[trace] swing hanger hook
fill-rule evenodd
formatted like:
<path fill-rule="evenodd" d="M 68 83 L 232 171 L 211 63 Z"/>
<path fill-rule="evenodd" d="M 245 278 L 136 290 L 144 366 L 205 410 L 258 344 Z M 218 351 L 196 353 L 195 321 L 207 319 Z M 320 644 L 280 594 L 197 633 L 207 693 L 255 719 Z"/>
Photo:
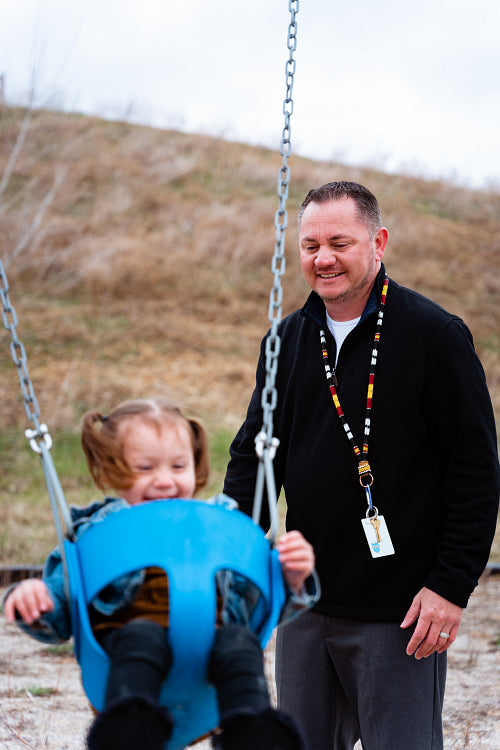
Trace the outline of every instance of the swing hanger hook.
<path fill-rule="evenodd" d="M 266 432 L 262 430 L 255 436 L 255 448 L 258 459 L 262 459 L 265 451 L 269 453 L 271 460 L 273 460 L 280 442 L 277 437 L 272 437 L 269 442 Z"/>
<path fill-rule="evenodd" d="M 25 435 L 29 442 L 30 446 L 34 452 L 39 454 L 43 451 L 40 446 L 43 443 L 46 449 L 50 451 L 52 447 L 53 443 L 51 436 L 48 429 L 47 425 L 43 423 L 44 424 L 40 424 L 39 429 L 25 429 Z"/>

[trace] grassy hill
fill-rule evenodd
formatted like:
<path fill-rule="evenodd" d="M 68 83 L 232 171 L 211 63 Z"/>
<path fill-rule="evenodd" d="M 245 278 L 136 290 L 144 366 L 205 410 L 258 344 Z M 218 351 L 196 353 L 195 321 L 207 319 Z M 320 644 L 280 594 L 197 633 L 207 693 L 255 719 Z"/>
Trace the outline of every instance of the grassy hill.
<path fill-rule="evenodd" d="M 271 261 L 275 240 L 274 217 L 278 204 L 277 188 L 280 153 L 217 139 L 45 111 L 33 112 L 28 121 L 21 110 L 0 108 L 0 176 L 9 176 L 0 183 L 0 253 L 11 284 L 10 297 L 19 317 L 18 334 L 25 345 L 43 420 L 48 423 L 56 443 L 54 456 L 70 501 L 80 503 L 96 495 L 88 480 L 78 446 L 79 419 L 88 408 L 108 409 L 122 398 L 163 394 L 206 422 L 213 446 L 214 477 L 211 489 L 219 488 L 227 457 L 227 444 L 243 417 L 253 381 L 259 343 L 268 326 L 268 301 L 272 282 Z M 477 349 L 485 368 L 496 412 L 500 419 L 500 194 L 461 189 L 445 183 L 292 157 L 283 314 L 301 305 L 307 293 L 298 262 L 295 212 L 308 189 L 330 180 L 347 179 L 363 182 L 378 196 L 391 237 L 385 260 L 389 275 L 427 295 L 464 318 L 474 334 Z M 53 534 L 36 458 L 24 444 L 25 416 L 16 372 L 10 358 L 8 334 L 4 331 L 0 371 L 2 426 L 0 437 L 0 560 L 34 562 L 43 559 Z M 15 162 L 11 165 L 21 131 L 26 133 Z"/>

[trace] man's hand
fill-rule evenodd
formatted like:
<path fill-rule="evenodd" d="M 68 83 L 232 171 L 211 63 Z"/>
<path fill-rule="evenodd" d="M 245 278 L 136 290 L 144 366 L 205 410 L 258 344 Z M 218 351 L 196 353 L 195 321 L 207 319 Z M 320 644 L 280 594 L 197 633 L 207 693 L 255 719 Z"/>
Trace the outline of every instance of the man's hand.
<path fill-rule="evenodd" d="M 415 630 L 408 644 L 406 652 L 410 656 L 414 654 L 416 659 L 425 658 L 435 652 L 442 653 L 455 641 L 463 613 L 463 609 L 424 586 L 416 595 L 401 625 L 402 629 L 408 627 L 417 621 Z M 442 633 L 449 634 L 448 638 L 442 637 Z"/>

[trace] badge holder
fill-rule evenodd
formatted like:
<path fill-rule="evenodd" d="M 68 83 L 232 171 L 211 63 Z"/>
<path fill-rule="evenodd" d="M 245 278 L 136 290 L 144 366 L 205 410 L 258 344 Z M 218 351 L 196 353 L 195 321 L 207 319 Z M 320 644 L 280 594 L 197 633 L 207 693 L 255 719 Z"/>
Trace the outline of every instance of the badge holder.
<path fill-rule="evenodd" d="M 373 505 L 372 500 L 370 486 L 369 484 L 362 484 L 366 493 L 368 506 L 365 517 L 361 521 L 372 557 L 376 558 L 396 554 L 388 531 L 387 525 L 383 516 L 379 516 L 377 507 Z"/>

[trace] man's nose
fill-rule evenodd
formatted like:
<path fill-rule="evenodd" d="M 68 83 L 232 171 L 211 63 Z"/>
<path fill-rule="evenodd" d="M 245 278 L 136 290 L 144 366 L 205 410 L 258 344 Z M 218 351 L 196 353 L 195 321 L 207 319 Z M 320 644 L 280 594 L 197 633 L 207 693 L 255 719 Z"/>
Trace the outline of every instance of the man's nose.
<path fill-rule="evenodd" d="M 318 265 L 330 265 L 336 263 L 337 259 L 337 255 L 333 249 L 327 245 L 320 245 L 316 253 L 315 258 L 315 263 Z"/>

